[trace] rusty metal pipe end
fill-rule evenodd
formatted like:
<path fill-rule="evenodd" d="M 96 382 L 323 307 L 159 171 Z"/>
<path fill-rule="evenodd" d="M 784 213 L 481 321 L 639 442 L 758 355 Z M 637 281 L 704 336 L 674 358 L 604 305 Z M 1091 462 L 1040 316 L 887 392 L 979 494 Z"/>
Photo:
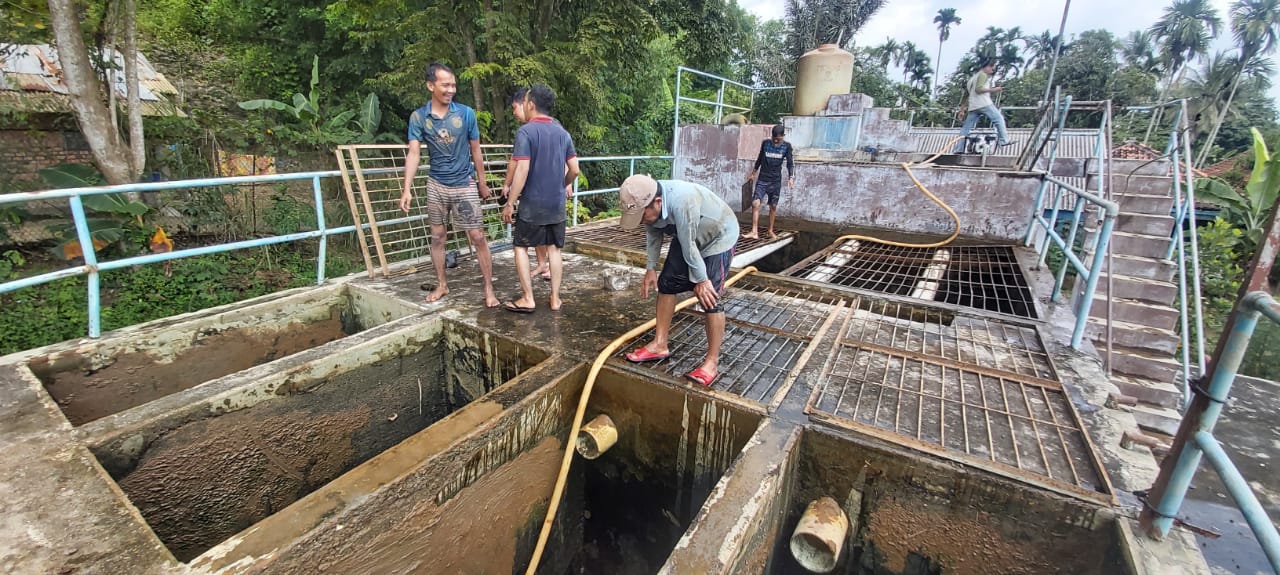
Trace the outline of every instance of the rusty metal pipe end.
<path fill-rule="evenodd" d="M 1105 402 L 1105 407 L 1112 409 L 1116 409 L 1122 406 L 1136 406 L 1139 402 L 1138 398 L 1114 392 L 1109 394 Z"/>
<path fill-rule="evenodd" d="M 849 527 L 849 520 L 837 502 L 832 497 L 822 497 L 809 503 L 790 540 L 790 548 L 793 556 L 802 567 L 816 573 L 831 573 L 836 567 L 844 545 Z"/>
<path fill-rule="evenodd" d="M 612 447 L 617 442 L 618 434 L 615 425 L 611 418 L 605 414 L 601 414 L 582 427 L 576 441 L 576 449 L 579 454 L 586 459 L 591 460 L 595 459 Z"/>

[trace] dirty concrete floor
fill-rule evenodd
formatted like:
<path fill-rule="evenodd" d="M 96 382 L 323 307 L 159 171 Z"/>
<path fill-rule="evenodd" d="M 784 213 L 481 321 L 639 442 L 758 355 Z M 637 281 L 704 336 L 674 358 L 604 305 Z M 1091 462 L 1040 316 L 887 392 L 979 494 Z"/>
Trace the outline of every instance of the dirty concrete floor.
<path fill-rule="evenodd" d="M 1280 522 L 1280 474 L 1276 470 L 1280 463 L 1280 427 L 1276 426 L 1275 408 L 1280 405 L 1280 383 L 1241 377 L 1232 387 L 1231 400 L 1215 428 L 1215 434 L 1274 522 Z M 1201 536 L 1196 537 L 1206 560 L 1215 573 L 1250 575 L 1257 573 L 1270 573 L 1270 567 L 1252 532 L 1215 472 L 1202 460 L 1181 514 L 1195 524 L 1212 528 L 1223 535 L 1217 539 Z"/>

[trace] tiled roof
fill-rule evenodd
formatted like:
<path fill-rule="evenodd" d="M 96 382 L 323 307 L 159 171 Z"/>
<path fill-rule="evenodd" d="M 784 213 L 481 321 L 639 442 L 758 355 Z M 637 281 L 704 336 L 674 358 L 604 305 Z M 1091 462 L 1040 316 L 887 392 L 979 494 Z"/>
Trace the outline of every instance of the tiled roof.
<path fill-rule="evenodd" d="M 1202 174 L 1209 177 L 1219 177 L 1225 173 L 1230 171 L 1235 168 L 1237 164 L 1245 159 L 1246 155 L 1242 153 L 1233 156 L 1206 167 L 1201 170 Z"/>
<path fill-rule="evenodd" d="M 1164 154 L 1146 145 L 1133 140 L 1129 140 L 1113 148 L 1112 155 L 1113 159 L 1122 159 L 1149 160 L 1157 158 Z"/>

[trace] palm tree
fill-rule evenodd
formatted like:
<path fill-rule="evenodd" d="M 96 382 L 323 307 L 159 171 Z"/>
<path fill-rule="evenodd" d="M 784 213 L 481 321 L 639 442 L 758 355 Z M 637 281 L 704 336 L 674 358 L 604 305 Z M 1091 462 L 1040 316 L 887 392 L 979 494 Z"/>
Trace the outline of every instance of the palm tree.
<path fill-rule="evenodd" d="M 1028 69 L 1042 67 L 1044 63 L 1051 59 L 1057 46 L 1059 39 L 1049 31 L 1046 30 L 1040 34 L 1033 36 L 1025 36 L 1021 39 L 1025 45 L 1027 54 L 1026 65 Z"/>
<path fill-rule="evenodd" d="M 1196 164 L 1202 167 L 1207 160 L 1210 150 L 1237 92 L 1242 77 L 1246 76 L 1246 68 L 1259 65 L 1260 56 L 1273 52 L 1280 38 L 1280 0 L 1238 0 L 1230 6 L 1231 29 L 1239 51 L 1237 66 L 1226 103 L 1221 109 L 1212 129 L 1199 153 Z"/>
<path fill-rule="evenodd" d="M 1165 8 L 1161 17 L 1149 30 L 1160 45 L 1161 58 L 1168 63 L 1166 82 L 1159 95 L 1159 103 L 1163 103 L 1168 91 L 1185 74 L 1185 64 L 1207 54 L 1211 40 L 1217 36 L 1222 22 L 1216 11 L 1207 0 L 1174 0 L 1171 6 Z M 1148 140 L 1155 125 L 1160 119 L 1162 108 L 1156 109 L 1143 141 Z"/>
<path fill-rule="evenodd" d="M 870 49 L 871 55 L 878 60 L 882 68 L 888 68 L 891 62 L 896 63 L 900 61 L 900 46 L 893 38 L 886 38 L 886 41 L 880 45 Z"/>
<path fill-rule="evenodd" d="M 930 81 L 933 71 L 926 54 L 920 51 L 919 56 L 908 70 L 909 81 L 909 85 L 914 88 L 918 88 L 922 90 L 928 90 L 930 85 Z"/>
<path fill-rule="evenodd" d="M 909 83 L 909 74 L 911 69 L 916 66 L 918 61 L 923 56 L 927 61 L 927 55 L 923 54 L 913 42 L 909 41 L 901 42 L 899 53 L 901 56 L 901 64 L 903 68 L 903 83 Z"/>
<path fill-rule="evenodd" d="M 1159 62 L 1155 54 L 1155 44 L 1151 32 L 1144 30 L 1131 31 L 1123 41 L 1121 51 L 1122 58 L 1126 65 L 1145 72 L 1156 73 L 1159 69 Z"/>
<path fill-rule="evenodd" d="M 956 8 L 945 8 L 939 10 L 937 15 L 933 18 L 933 22 L 936 23 L 939 31 L 939 43 L 937 61 L 939 71 L 941 68 L 941 57 L 942 45 L 950 37 L 950 30 L 952 25 L 958 25 L 962 23 L 962 19 L 956 15 Z M 937 75 L 935 75 L 932 91 L 933 96 L 936 98 L 937 82 Z"/>

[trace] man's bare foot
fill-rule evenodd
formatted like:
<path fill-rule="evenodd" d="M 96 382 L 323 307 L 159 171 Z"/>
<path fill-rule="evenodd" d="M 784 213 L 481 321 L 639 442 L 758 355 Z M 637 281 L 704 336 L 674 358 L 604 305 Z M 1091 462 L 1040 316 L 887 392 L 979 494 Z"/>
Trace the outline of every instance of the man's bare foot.
<path fill-rule="evenodd" d="M 651 353 L 661 355 L 665 355 L 669 353 L 669 346 L 658 346 L 655 341 L 651 341 L 644 346 L 643 346 L 645 350 Z"/>
<path fill-rule="evenodd" d="M 776 233 L 772 230 L 769 230 L 768 235 L 770 239 L 775 239 L 778 237 Z"/>
<path fill-rule="evenodd" d="M 757 233 L 753 231 L 742 236 L 745 239 L 758 239 L 758 233 Z"/>
<path fill-rule="evenodd" d="M 498 307 L 501 303 L 494 293 L 491 286 L 485 289 L 485 308 L 491 308 Z"/>
<path fill-rule="evenodd" d="M 433 291 L 426 296 L 426 302 L 431 303 L 439 301 L 451 292 L 446 285 L 441 285 L 436 287 Z"/>
<path fill-rule="evenodd" d="M 563 303 L 561 298 L 551 298 L 549 306 L 552 311 L 559 311 L 561 308 Z"/>

